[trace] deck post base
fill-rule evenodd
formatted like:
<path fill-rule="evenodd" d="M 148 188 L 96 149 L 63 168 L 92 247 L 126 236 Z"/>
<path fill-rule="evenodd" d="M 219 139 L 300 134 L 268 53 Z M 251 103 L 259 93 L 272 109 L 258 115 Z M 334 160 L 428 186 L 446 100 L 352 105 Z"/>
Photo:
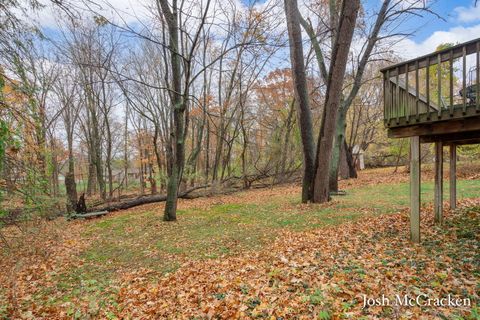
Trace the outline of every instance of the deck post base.
<path fill-rule="evenodd" d="M 420 205 L 421 197 L 420 193 L 421 181 L 421 174 L 420 170 L 421 166 L 420 153 L 421 149 L 420 144 L 420 140 L 419 136 L 414 136 L 410 138 L 410 202 L 411 206 L 410 213 L 410 238 L 412 242 L 419 243 L 420 241 Z"/>
<path fill-rule="evenodd" d="M 438 140 L 435 144 L 435 176 L 434 199 L 434 220 L 436 224 L 442 224 L 443 220 L 443 142 Z"/>
<path fill-rule="evenodd" d="M 456 206 L 456 162 L 457 158 L 456 151 L 456 143 L 455 145 L 454 143 L 450 145 L 450 158 L 449 175 L 450 197 L 450 208 L 455 210 Z"/>

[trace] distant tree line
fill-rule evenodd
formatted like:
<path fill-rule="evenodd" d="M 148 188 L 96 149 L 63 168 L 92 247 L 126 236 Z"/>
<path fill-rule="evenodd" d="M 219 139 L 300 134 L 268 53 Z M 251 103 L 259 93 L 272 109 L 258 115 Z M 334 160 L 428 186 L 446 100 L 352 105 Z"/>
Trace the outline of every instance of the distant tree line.
<path fill-rule="evenodd" d="M 114 13 L 110 17 L 97 12 L 91 0 L 84 6 L 62 6 L 58 12 L 58 26 L 51 35 L 19 18 L 17 13 L 42 9 L 39 3 L 8 2 L 0 16 L 1 69 L 0 74 L 0 201 L 16 199 L 32 208 L 56 199 L 66 198 L 67 209 L 72 211 L 80 195 L 107 201 L 126 193 L 167 194 L 164 220 L 176 220 L 177 195 L 189 187 L 203 185 L 221 188 L 235 180 L 247 189 L 258 179 L 270 179 L 271 183 L 287 182 L 294 173 L 303 172 L 303 201 L 328 202 L 330 192 L 338 190 L 339 163 L 343 159 L 349 167 L 348 177 L 355 177 L 353 148 L 356 144 L 364 151 L 377 139 L 382 122 L 381 83 L 377 68 L 396 58 L 388 48 L 407 34 L 401 32 L 401 23 L 410 16 L 432 12 L 424 1 L 412 1 L 407 5 L 400 1 L 384 0 L 372 12 L 367 12 L 360 1 L 310 1 L 303 8 L 306 16 L 301 15 L 295 0 L 261 5 L 209 0 L 151 1 L 148 17 L 141 17 L 134 23 L 107 1 L 96 3 Z M 285 59 L 290 51 L 291 64 Z"/>

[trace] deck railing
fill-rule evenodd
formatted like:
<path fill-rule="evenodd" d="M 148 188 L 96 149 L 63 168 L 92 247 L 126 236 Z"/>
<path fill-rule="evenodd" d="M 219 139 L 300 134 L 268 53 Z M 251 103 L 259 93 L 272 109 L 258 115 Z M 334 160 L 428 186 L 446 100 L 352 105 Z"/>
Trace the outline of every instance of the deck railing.
<path fill-rule="evenodd" d="M 480 113 L 480 103 L 479 99 L 480 87 L 480 38 L 445 49 L 382 69 L 384 81 L 384 120 L 387 127 L 407 126 L 422 123 L 465 117 Z"/>

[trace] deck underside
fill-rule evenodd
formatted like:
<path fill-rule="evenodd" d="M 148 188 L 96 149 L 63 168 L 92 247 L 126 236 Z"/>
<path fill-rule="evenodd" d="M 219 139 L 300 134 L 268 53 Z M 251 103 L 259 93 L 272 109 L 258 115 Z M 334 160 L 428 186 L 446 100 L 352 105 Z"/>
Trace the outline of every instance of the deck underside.
<path fill-rule="evenodd" d="M 430 113 L 426 113 L 400 116 L 392 118 L 385 122 L 386 127 L 390 129 L 421 124 L 429 124 L 434 122 L 473 117 L 480 115 L 480 106 L 474 105 L 465 105 L 459 104 L 452 107 L 443 108 L 439 111 L 431 111 Z"/>
<path fill-rule="evenodd" d="M 449 141 L 456 141 L 480 139 L 480 109 L 475 105 L 458 105 L 453 108 L 447 108 L 443 109 L 439 112 L 434 112 L 426 113 L 415 116 L 405 116 L 392 119 L 386 125 L 388 129 L 388 136 L 392 138 L 400 138 L 416 136 L 420 136 L 423 142 L 432 142 L 436 140 Z M 450 138 L 451 134 L 455 134 Z"/>

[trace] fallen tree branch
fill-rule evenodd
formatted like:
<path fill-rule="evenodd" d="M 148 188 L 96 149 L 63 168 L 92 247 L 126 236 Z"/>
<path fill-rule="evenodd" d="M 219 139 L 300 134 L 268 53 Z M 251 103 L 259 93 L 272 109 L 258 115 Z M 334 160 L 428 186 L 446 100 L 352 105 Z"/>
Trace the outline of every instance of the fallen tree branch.
<path fill-rule="evenodd" d="M 69 217 L 71 219 L 84 219 L 88 218 L 99 217 L 108 214 L 108 211 L 94 211 L 96 212 L 82 213 L 78 214 L 74 214 Z"/>
<path fill-rule="evenodd" d="M 112 203 L 104 206 L 98 207 L 99 206 L 92 207 L 87 210 L 88 213 L 106 211 L 113 211 L 124 210 L 132 208 L 141 205 L 153 203 L 166 201 L 166 195 L 154 195 L 150 196 L 144 196 L 137 198 L 121 202 L 116 203 Z M 179 193 L 178 198 L 188 199 L 192 199 L 200 197 L 217 195 L 222 194 L 228 194 L 240 191 L 246 189 L 242 186 L 232 186 L 228 189 L 223 189 L 222 191 L 218 192 L 213 191 L 207 195 L 203 194 L 193 195 L 189 195 L 194 191 L 210 187 L 212 185 L 208 184 L 207 185 L 197 186 L 189 189 L 183 192 Z M 249 187 L 254 189 L 261 188 L 266 188 L 271 187 L 271 184 L 266 183 L 264 184 L 258 184 Z M 284 181 L 281 183 L 286 183 L 289 181 Z M 232 178 L 238 178 L 237 176 Z"/>
<path fill-rule="evenodd" d="M 128 209 L 136 206 L 153 203 L 166 201 L 167 197 L 166 195 L 154 195 L 152 196 L 141 197 L 131 200 L 118 203 L 110 204 L 105 206 L 99 207 L 89 208 L 86 212 L 93 213 L 91 212 L 111 211 L 115 211 Z M 179 193 L 178 198 L 192 198 L 188 196 L 191 192 L 209 187 L 211 185 L 204 185 L 200 186 L 194 187 L 183 192 Z"/>

